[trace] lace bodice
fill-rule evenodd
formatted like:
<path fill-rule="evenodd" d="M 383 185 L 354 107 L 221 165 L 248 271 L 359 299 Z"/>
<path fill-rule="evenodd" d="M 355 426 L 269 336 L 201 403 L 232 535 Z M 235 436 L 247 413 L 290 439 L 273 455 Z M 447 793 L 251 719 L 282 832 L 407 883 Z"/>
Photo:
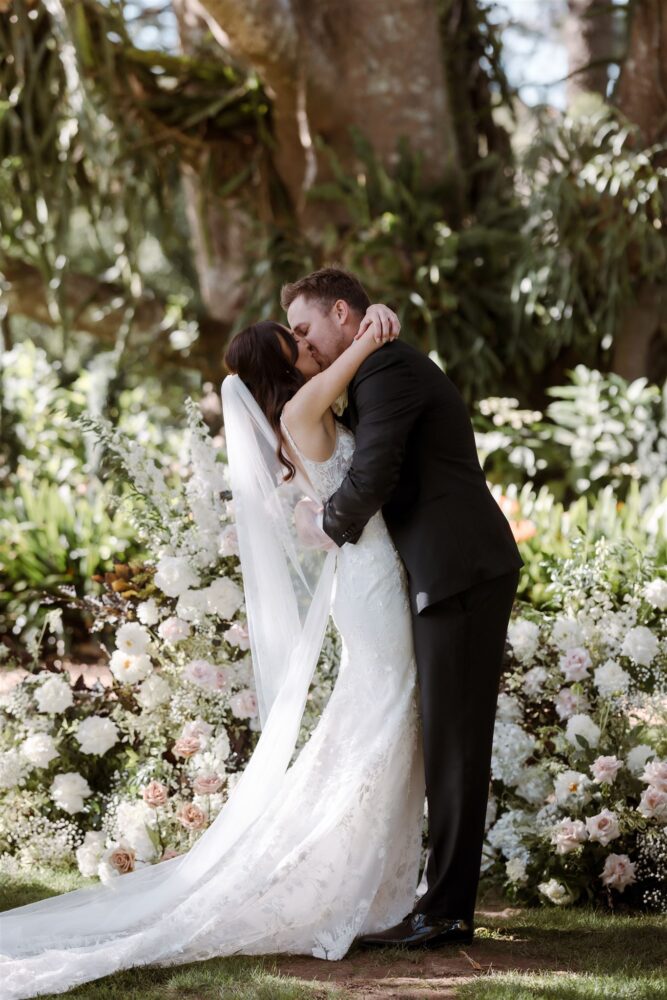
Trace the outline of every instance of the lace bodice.
<path fill-rule="evenodd" d="M 306 457 L 297 446 L 284 421 L 281 416 L 281 426 L 288 442 L 302 463 L 307 474 L 320 499 L 325 500 L 335 492 L 343 480 L 351 464 L 354 451 L 354 435 L 347 427 L 336 420 L 336 441 L 332 455 L 326 460 L 320 462 Z"/>

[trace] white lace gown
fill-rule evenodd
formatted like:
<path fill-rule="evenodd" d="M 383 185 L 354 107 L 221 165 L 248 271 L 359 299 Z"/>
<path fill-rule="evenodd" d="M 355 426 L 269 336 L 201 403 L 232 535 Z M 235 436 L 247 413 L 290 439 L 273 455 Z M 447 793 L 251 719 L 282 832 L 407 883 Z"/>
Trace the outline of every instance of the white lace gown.
<path fill-rule="evenodd" d="M 0 938 L 0 997 L 16 1000 L 64 990 L 130 966 L 154 964 L 164 966 L 234 954 L 301 953 L 335 961 L 343 958 L 357 934 L 384 930 L 401 920 L 414 906 L 418 884 L 425 788 L 416 672 L 405 571 L 379 512 L 371 518 L 357 543 L 343 546 L 338 553 L 331 612 L 342 639 L 342 655 L 336 683 L 314 731 L 284 776 L 282 787 L 268 807 L 187 900 L 133 933 L 109 934 L 91 944 L 74 941 L 33 955 L 4 956 Z M 330 460 L 320 463 L 306 459 L 292 443 L 322 501 L 335 492 L 351 463 L 355 435 L 337 421 L 336 446 Z"/>

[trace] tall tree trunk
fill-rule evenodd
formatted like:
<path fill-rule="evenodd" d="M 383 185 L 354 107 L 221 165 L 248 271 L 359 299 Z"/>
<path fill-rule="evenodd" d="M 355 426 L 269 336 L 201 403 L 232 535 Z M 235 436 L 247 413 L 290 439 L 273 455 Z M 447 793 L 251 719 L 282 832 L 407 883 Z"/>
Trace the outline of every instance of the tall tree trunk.
<path fill-rule="evenodd" d="M 640 127 L 645 144 L 649 145 L 667 139 L 667 5 L 664 0 L 641 0 L 632 4 L 627 52 L 613 101 L 628 119 Z M 665 364 L 667 337 L 667 282 L 659 287 L 646 284 L 637 289 L 636 301 L 628 306 L 622 318 L 614 340 L 612 369 L 625 378 L 635 378 L 642 374 L 660 383 L 667 375 Z"/>
<path fill-rule="evenodd" d="M 567 0 L 567 14 L 564 30 L 564 39 L 568 57 L 568 79 L 566 85 L 566 98 L 568 105 L 582 92 L 592 91 L 606 97 L 608 80 L 608 66 L 613 57 L 615 46 L 615 21 L 611 0 Z"/>

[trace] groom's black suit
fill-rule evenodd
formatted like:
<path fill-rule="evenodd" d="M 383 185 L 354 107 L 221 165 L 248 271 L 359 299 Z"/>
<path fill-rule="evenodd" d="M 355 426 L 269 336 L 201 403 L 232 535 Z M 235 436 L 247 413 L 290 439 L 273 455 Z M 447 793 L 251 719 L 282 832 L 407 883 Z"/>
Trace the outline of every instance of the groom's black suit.
<path fill-rule="evenodd" d="M 488 788 L 494 716 L 508 622 L 523 561 L 506 518 L 488 488 L 477 455 L 472 425 L 461 395 L 446 374 L 425 355 L 399 340 L 384 345 L 363 362 L 348 388 L 348 406 L 341 419 L 355 432 L 355 449 L 351 467 L 340 486 L 324 505 L 323 529 L 339 545 L 356 542 L 369 518 L 380 508 L 408 575 L 420 693 L 429 825 L 428 889 L 415 909 L 430 915 L 472 919 L 478 883 Z"/>

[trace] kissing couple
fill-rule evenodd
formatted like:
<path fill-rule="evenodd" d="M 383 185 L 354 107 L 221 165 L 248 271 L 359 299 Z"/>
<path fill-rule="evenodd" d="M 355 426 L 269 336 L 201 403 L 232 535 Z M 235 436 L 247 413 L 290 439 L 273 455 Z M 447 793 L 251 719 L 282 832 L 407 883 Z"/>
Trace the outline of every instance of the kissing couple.
<path fill-rule="evenodd" d="M 487 487 L 467 409 L 457 388 L 435 362 L 400 339 L 398 317 L 384 305 L 372 305 L 358 278 L 339 268 L 323 268 L 283 287 L 281 298 L 289 326 L 265 319 L 235 334 L 225 353 L 228 374 L 221 387 L 226 443 L 261 729 L 254 752 L 216 819 L 186 854 L 128 873 L 108 884 L 89 887 L 8 911 L 0 917 L 0 974 L 12 1000 L 63 990 L 137 964 L 166 966 L 224 955 L 294 953 L 338 961 L 354 946 L 434 947 L 472 941 L 488 791 L 494 718 L 508 624 L 523 562 L 506 518 Z M 340 635 L 341 659 L 333 690 L 309 738 L 295 755 L 303 713 L 330 617 Z M 425 796 L 428 819 L 428 862 L 419 882 Z"/>

